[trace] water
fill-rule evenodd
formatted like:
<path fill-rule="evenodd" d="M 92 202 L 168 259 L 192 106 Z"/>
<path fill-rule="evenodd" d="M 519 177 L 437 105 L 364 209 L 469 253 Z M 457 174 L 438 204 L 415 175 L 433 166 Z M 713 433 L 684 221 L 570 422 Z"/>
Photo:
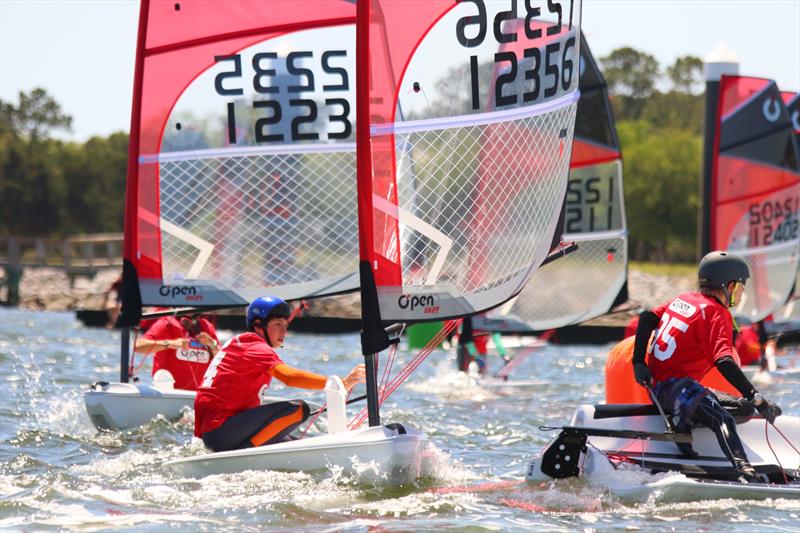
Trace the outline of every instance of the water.
<path fill-rule="evenodd" d="M 800 522 L 800 503 L 785 500 L 769 501 L 714 500 L 685 503 L 626 503 L 583 480 L 562 480 L 531 489 L 520 482 L 529 457 L 551 438 L 537 429 L 538 425 L 565 423 L 578 402 L 598 402 L 603 398 L 602 371 L 608 346 L 541 348 L 515 371 L 519 380 L 535 380 L 539 385 L 504 391 L 487 390 L 454 373 L 453 353 L 437 350 L 389 400 L 382 411 L 385 421 L 406 423 L 425 431 L 438 449 L 436 474 L 411 486 L 391 487 L 370 484 L 334 471 L 313 474 L 258 472 L 184 480 L 160 469 L 163 461 L 197 451 L 191 441 L 192 417 L 176 422 L 158 420 L 132 431 L 98 433 L 87 418 L 81 394 L 93 380 L 117 381 L 119 332 L 84 328 L 70 314 L 1 309 L 0 314 L 0 529 L 24 531 L 38 530 L 193 531 L 335 530 L 340 531 L 390 530 L 611 531 L 646 529 L 650 531 L 796 531 Z M 322 336 L 291 334 L 282 355 L 287 363 L 311 370 L 344 375 L 359 359 L 358 335 Z M 777 401 L 787 414 L 800 414 L 799 382 L 795 379 L 761 387 L 766 396 Z M 300 392 L 291 394 L 322 402 L 320 393 Z M 397 359 L 406 360 L 412 355 L 402 348 Z M 274 392 L 281 394 L 281 384 L 276 382 Z"/>

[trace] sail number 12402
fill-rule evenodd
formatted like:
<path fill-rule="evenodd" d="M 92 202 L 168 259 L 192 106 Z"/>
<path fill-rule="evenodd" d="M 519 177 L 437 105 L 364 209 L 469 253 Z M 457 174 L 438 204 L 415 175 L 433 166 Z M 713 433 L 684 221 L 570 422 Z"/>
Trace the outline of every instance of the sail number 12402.
<path fill-rule="evenodd" d="M 800 232 L 800 197 L 795 197 L 780 201 L 769 200 L 758 204 L 749 205 L 748 215 L 750 232 L 749 247 L 765 246 L 797 239 Z"/>

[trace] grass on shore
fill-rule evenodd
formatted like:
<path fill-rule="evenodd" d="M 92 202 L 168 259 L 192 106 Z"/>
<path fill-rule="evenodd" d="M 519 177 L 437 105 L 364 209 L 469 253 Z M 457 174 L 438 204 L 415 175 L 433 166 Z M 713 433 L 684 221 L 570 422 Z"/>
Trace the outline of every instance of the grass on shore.
<path fill-rule="evenodd" d="M 648 274 L 682 276 L 695 275 L 698 267 L 694 264 L 682 263 L 659 263 L 639 261 L 629 261 L 629 268 L 632 270 L 643 272 Z"/>

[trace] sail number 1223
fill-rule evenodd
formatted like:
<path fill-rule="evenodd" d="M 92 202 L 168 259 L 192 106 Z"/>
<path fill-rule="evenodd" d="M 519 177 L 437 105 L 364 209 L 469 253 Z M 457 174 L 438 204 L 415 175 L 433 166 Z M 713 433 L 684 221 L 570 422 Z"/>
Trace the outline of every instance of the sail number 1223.
<path fill-rule="evenodd" d="M 305 62 L 315 60 L 313 51 L 294 51 L 287 54 L 285 60 L 285 73 L 278 74 L 275 65 L 283 63 L 273 51 L 253 54 L 251 64 L 252 76 L 250 80 L 254 92 L 261 97 L 252 101 L 253 113 L 264 114 L 255 120 L 253 135 L 256 143 L 319 140 L 321 135 L 313 126 L 319 116 L 317 100 L 300 97 L 300 93 L 314 93 L 317 85 L 313 70 L 307 67 Z M 242 56 L 238 54 L 214 57 L 217 63 L 227 65 L 227 69 L 220 72 L 214 78 L 214 90 L 221 96 L 244 96 Z M 320 64 L 323 72 L 335 78 L 335 83 L 322 84 L 322 93 L 350 91 L 349 74 L 340 62 L 348 53 L 344 50 L 331 50 L 321 53 Z M 327 139 L 348 139 L 353 131 L 350 119 L 350 102 L 345 98 L 324 98 L 324 106 L 329 110 L 328 119 L 331 124 L 336 124 L 332 131 L 326 131 Z M 227 102 L 227 123 L 228 143 L 237 144 L 236 107 L 235 102 Z M 283 132 L 279 125 L 285 123 L 284 114 L 291 116 L 290 131 Z M 280 92 L 285 92 L 286 96 L 280 99 Z"/>

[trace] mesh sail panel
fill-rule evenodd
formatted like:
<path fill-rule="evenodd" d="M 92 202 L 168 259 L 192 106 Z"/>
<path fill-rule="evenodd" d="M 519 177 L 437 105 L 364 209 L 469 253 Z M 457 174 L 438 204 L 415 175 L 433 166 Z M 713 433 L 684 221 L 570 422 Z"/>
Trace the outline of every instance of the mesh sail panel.
<path fill-rule="evenodd" d="M 513 302 L 492 311 L 488 318 L 496 324 L 500 321 L 510 321 L 533 330 L 557 328 L 591 319 L 608 312 L 615 302 L 627 279 L 627 236 L 622 181 L 622 168 L 616 131 L 604 79 L 585 40 L 581 38 L 580 71 L 580 99 L 578 104 L 570 174 L 566 197 L 563 242 L 576 242 L 579 249 L 538 269 L 520 294 Z"/>
<path fill-rule="evenodd" d="M 625 221 L 622 183 L 621 162 L 615 162 L 572 169 L 566 199 L 565 234 L 561 241 L 577 243 L 579 249 L 537 270 L 512 306 L 504 306 L 491 314 L 494 319 L 507 314 L 524 323 L 533 331 L 560 327 L 588 320 L 608 312 L 627 279 L 627 233 Z"/>
<path fill-rule="evenodd" d="M 352 147 L 347 151 L 328 151 L 297 153 L 278 153 L 274 151 L 241 155 L 235 151 L 173 154 L 162 158 L 160 165 L 162 237 L 162 261 L 165 280 L 214 280 L 242 295 L 261 295 L 267 287 L 276 295 L 290 299 L 353 289 L 357 285 L 353 275 L 357 268 L 357 224 L 355 196 L 355 159 Z"/>
<path fill-rule="evenodd" d="M 741 301 L 733 310 L 734 315 L 745 317 L 755 322 L 764 319 L 782 305 L 796 281 L 797 266 L 800 261 L 800 247 L 795 243 L 788 243 L 783 245 L 749 250 L 735 250 L 736 254 L 743 258 L 748 264 L 751 276 L 746 285 Z"/>
<path fill-rule="evenodd" d="M 540 263 L 547 254 L 556 221 L 554 217 L 563 202 L 576 103 L 568 100 L 550 112 L 502 122 L 452 126 L 443 121 L 423 121 L 406 124 L 394 134 L 398 156 L 397 174 L 399 209 L 395 212 L 399 221 L 402 264 L 402 290 L 390 288 L 379 289 L 383 320 L 400 320 L 412 318 L 425 310 L 411 308 L 412 299 L 438 292 L 434 306 L 444 315 L 466 314 L 493 305 L 499 291 L 517 292 L 527 277 L 532 257 Z"/>
<path fill-rule="evenodd" d="M 538 270 L 515 300 L 510 315 L 522 321 L 533 330 L 544 330 L 585 321 L 608 312 L 626 279 L 627 245 L 625 237 L 600 238 L 589 236 L 565 235 L 565 241 L 576 241 L 579 246 L 577 250 Z"/>

